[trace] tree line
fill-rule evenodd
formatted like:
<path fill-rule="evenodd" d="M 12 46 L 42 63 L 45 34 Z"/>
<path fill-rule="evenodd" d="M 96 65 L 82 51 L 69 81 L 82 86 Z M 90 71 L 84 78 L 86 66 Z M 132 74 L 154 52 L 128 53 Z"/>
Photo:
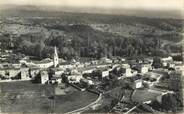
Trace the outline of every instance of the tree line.
<path fill-rule="evenodd" d="M 81 25 L 77 25 L 73 26 L 68 26 L 58 28 L 56 29 L 60 29 L 66 33 L 61 35 L 59 34 L 51 33 L 49 37 L 50 38 L 45 38 L 44 34 L 31 36 L 29 35 L 25 36 L 21 36 L 17 38 L 14 38 L 15 50 L 17 50 L 24 54 L 32 56 L 35 56 L 41 59 L 44 58 L 52 56 L 53 52 L 53 48 L 55 45 L 58 49 L 58 52 L 59 56 L 65 59 L 70 59 L 80 57 L 87 57 L 100 58 L 105 56 L 110 57 L 114 56 L 127 57 L 134 57 L 142 55 L 157 56 L 163 56 L 168 54 L 168 51 L 161 48 L 161 40 L 158 38 L 127 38 L 113 34 L 97 31 L 86 25 L 87 26 Z"/>

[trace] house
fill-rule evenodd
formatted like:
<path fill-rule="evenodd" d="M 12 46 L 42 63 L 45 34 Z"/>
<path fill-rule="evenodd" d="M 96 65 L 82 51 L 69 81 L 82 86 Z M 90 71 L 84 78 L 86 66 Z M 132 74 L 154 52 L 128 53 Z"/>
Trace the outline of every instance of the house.
<path fill-rule="evenodd" d="M 66 78 L 68 78 L 68 82 L 71 83 L 79 83 L 82 78 L 83 78 L 81 74 L 73 74 L 75 75 L 71 75 Z"/>
<path fill-rule="evenodd" d="M 41 71 L 40 72 L 41 84 L 45 84 L 48 83 L 49 79 L 49 76 L 47 71 L 43 70 Z"/>
<path fill-rule="evenodd" d="M 109 76 L 109 69 L 103 68 L 99 68 L 94 70 L 93 71 L 91 74 L 91 76 L 92 78 L 101 79 Z"/>
<path fill-rule="evenodd" d="M 151 71 L 153 70 L 152 63 L 144 63 L 141 65 L 145 65 L 143 66 L 148 67 L 148 70 Z"/>
<path fill-rule="evenodd" d="M 51 59 L 47 58 L 48 59 L 45 59 L 41 61 L 34 61 L 33 63 L 38 67 L 44 69 L 48 68 L 54 65 L 53 61 Z"/>
<path fill-rule="evenodd" d="M 10 64 L 12 65 L 8 64 L 3 64 L 0 69 L 0 75 L 6 79 L 15 79 L 13 80 L 17 79 L 26 80 L 30 79 L 29 76 L 30 75 L 29 72 L 29 68 L 26 68 L 20 67 L 20 64 Z"/>
<path fill-rule="evenodd" d="M 54 74 L 56 75 L 60 75 L 61 76 L 64 72 L 64 70 L 57 70 L 57 72 L 56 70 Z"/>
<path fill-rule="evenodd" d="M 54 75 L 60 75 L 60 76 L 64 73 L 64 69 L 57 67 L 56 68 L 52 68 L 50 69 L 53 76 Z"/>
<path fill-rule="evenodd" d="M 20 70 L 21 76 L 21 80 L 26 80 L 30 79 L 29 70 L 29 68 L 21 68 Z"/>
<path fill-rule="evenodd" d="M 24 60 L 20 60 L 20 63 L 23 64 L 28 65 L 26 66 L 30 67 L 34 66 L 42 69 L 50 68 L 49 67 L 53 66 L 53 61 L 51 59 L 47 58 L 45 59 L 40 61 L 36 61 Z"/>
<path fill-rule="evenodd" d="M 178 71 L 182 73 L 183 76 L 184 74 L 184 69 L 183 71 L 184 67 L 184 64 L 177 64 L 175 67 L 176 71 Z"/>
<path fill-rule="evenodd" d="M 108 63 L 104 64 L 106 63 L 102 63 L 100 64 L 99 64 L 95 67 L 98 68 L 102 68 L 111 67 L 111 64 L 106 64 Z"/>
<path fill-rule="evenodd" d="M 112 67 L 113 70 L 115 68 L 121 65 L 117 64 L 114 64 L 110 66 Z"/>
<path fill-rule="evenodd" d="M 5 76 L 5 70 L 1 69 L 0 70 L 0 76 Z"/>
<path fill-rule="evenodd" d="M 129 67 L 122 66 L 119 66 L 115 67 L 112 71 L 115 75 L 120 76 L 124 76 L 128 77 L 132 76 L 131 68 Z"/>
<path fill-rule="evenodd" d="M 53 75 L 49 81 L 48 82 L 48 83 L 55 84 L 55 83 L 60 84 L 62 83 L 62 77 L 59 75 Z"/>
<path fill-rule="evenodd" d="M 121 65 L 123 67 L 130 68 L 130 64 L 129 64 L 126 62 L 122 62 Z"/>
<path fill-rule="evenodd" d="M 174 69 L 175 68 L 175 64 L 173 63 L 168 63 L 167 66 L 169 68 L 173 68 Z"/>
<path fill-rule="evenodd" d="M 69 62 L 67 62 L 59 64 L 59 68 L 65 69 L 69 68 L 69 69 L 74 67 L 74 65 Z"/>
<path fill-rule="evenodd" d="M 143 63 L 143 60 L 141 59 L 136 59 L 136 61 L 138 64 Z"/>
<path fill-rule="evenodd" d="M 124 58 L 119 59 L 122 61 L 120 62 L 125 62 L 127 60 Z"/>
<path fill-rule="evenodd" d="M 12 53 L 14 51 L 10 50 L 4 50 L 6 54 L 7 53 Z"/>
<path fill-rule="evenodd" d="M 173 63 L 173 59 L 170 55 L 169 57 L 161 58 L 162 66 L 164 67 L 168 67 L 169 62 L 170 63 Z"/>
<path fill-rule="evenodd" d="M 144 74 L 148 72 L 149 68 L 150 67 L 140 64 L 139 64 L 135 66 L 134 65 L 133 69 L 138 71 L 138 73 Z"/>
<path fill-rule="evenodd" d="M 109 71 L 108 70 L 104 70 L 100 73 L 102 73 L 102 78 L 109 76 Z"/>
<path fill-rule="evenodd" d="M 110 59 L 106 57 L 104 57 L 100 59 L 100 62 L 103 63 L 111 63 L 109 64 L 113 63 L 113 60 Z"/>
<path fill-rule="evenodd" d="M 122 72 L 124 76 L 128 77 L 132 76 L 131 68 L 123 67 L 121 69 L 121 74 Z"/>
<path fill-rule="evenodd" d="M 163 62 L 168 61 L 166 62 L 170 61 L 173 61 L 173 59 L 170 55 L 169 57 L 161 58 L 161 61 L 165 61 Z"/>
<path fill-rule="evenodd" d="M 96 69 L 92 68 L 94 69 L 87 69 L 83 71 L 82 70 L 82 74 L 90 74 Z"/>
<path fill-rule="evenodd" d="M 20 68 L 21 66 L 21 64 L 19 63 L 14 63 L 16 64 L 12 64 L 12 67 L 16 68 Z"/>
<path fill-rule="evenodd" d="M 98 60 L 94 60 L 92 61 L 91 62 L 92 65 L 96 65 L 100 62 Z"/>
<path fill-rule="evenodd" d="M 94 85 L 94 82 L 91 80 L 87 80 L 89 79 L 82 78 L 80 81 L 81 84 L 90 85 Z"/>
<path fill-rule="evenodd" d="M 75 67 L 79 68 L 83 68 L 84 66 L 85 65 L 79 62 L 77 62 L 73 65 L 75 65 Z"/>
<path fill-rule="evenodd" d="M 84 67 L 86 67 L 92 64 L 89 62 L 85 62 L 84 65 Z"/>
<path fill-rule="evenodd" d="M 33 78 L 39 75 L 40 72 L 40 68 L 33 66 L 31 67 L 29 67 L 29 69 L 30 77 Z"/>
<path fill-rule="evenodd" d="M 144 58 L 143 63 L 147 63 L 152 64 L 153 62 L 153 58 Z"/>
<path fill-rule="evenodd" d="M 140 80 L 135 80 L 132 86 L 133 89 L 138 89 L 143 87 L 143 83 L 142 79 L 138 79 Z"/>
<path fill-rule="evenodd" d="M 132 76 L 136 76 L 138 73 L 138 71 L 137 70 L 133 70 L 131 71 L 132 75 Z"/>
<path fill-rule="evenodd" d="M 135 60 L 127 60 L 127 61 L 130 66 L 131 67 L 135 67 L 133 66 L 137 65 L 137 61 Z"/>
<path fill-rule="evenodd" d="M 117 58 L 111 58 L 113 63 L 119 63 L 121 61 Z"/>
<path fill-rule="evenodd" d="M 7 68 L 0 69 L 0 75 L 6 78 L 6 79 L 10 79 L 15 77 L 20 74 L 20 69 L 18 68 L 9 68 L 11 67 Z"/>

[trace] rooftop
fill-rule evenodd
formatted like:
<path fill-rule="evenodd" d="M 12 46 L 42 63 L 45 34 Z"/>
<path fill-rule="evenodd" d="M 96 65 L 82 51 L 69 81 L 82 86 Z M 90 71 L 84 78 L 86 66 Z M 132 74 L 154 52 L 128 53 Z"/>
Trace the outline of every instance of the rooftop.
<path fill-rule="evenodd" d="M 48 63 L 52 62 L 52 60 L 48 58 L 44 59 L 40 61 L 32 61 L 33 63 L 38 64 Z"/>

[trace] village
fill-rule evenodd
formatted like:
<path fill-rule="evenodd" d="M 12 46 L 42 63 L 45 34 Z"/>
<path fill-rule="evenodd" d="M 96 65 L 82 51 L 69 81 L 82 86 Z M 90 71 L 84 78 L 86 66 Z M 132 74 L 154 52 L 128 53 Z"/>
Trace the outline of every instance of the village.
<path fill-rule="evenodd" d="M 184 81 L 184 31 L 183 27 L 184 19 L 182 15 L 183 9 L 180 2 L 172 0 L 163 2 L 156 0 L 141 0 L 137 1 L 125 0 L 107 0 L 102 2 L 95 0 L 77 0 L 73 1 L 57 0 L 24 0 L 20 1 L 16 0 L 5 0 L 0 2 L 0 114 L 14 113 L 31 114 L 57 114 L 64 113 L 71 114 L 75 113 L 79 114 L 86 113 L 115 113 L 119 114 L 156 113 L 184 113 Z"/>
<path fill-rule="evenodd" d="M 142 112 L 152 112 L 165 110 L 170 111 L 177 110 L 177 106 L 166 109 L 155 107 L 159 105 L 164 105 L 163 97 L 167 95 L 174 95 L 178 96 L 178 101 L 183 100 L 179 97 L 183 97 L 180 89 L 182 82 L 181 76 L 183 76 L 183 65 L 182 61 L 174 61 L 171 56 L 166 57 L 152 58 L 151 57 L 147 58 L 132 60 L 119 57 L 110 58 L 104 57 L 98 60 L 82 61 L 78 61 L 74 59 L 67 61 L 63 59 L 58 57 L 57 47 L 54 47 L 54 51 L 53 58 L 47 58 L 41 61 L 37 61 L 31 60 L 28 56 L 21 59 L 16 63 L 2 63 L 0 66 L 0 83 L 3 82 L 30 81 L 34 83 L 54 85 L 60 88 L 54 93 L 59 95 L 62 90 L 66 89 L 68 85 L 73 87 L 82 92 L 89 91 L 98 95 L 108 95 L 113 98 L 117 100 L 116 103 L 110 106 L 109 109 L 112 112 L 119 112 L 117 113 L 125 112 L 127 113 L 135 111 Z M 75 112 L 83 112 L 87 110 L 97 110 L 103 103 L 103 99 L 99 100 L 99 101 L 88 107 Z M 8 55 L 11 55 L 12 51 L 10 50 L 5 50 L 5 52 L 1 53 L 1 59 L 2 61 L 6 59 Z M 156 101 L 157 105 L 153 105 Z M 182 101 L 179 105 L 182 106 Z M 123 93 L 119 92 L 123 90 Z M 120 87 L 117 91 L 116 89 Z"/>

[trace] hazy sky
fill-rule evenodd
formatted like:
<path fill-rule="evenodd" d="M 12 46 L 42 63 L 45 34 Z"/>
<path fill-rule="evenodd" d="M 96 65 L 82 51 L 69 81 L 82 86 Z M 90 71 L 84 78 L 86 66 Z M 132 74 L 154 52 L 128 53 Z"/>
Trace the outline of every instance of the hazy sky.
<path fill-rule="evenodd" d="M 116 8 L 121 9 L 119 8 L 136 9 L 143 9 L 160 10 L 183 10 L 184 8 L 184 0 L 0 0 L 0 5 L 5 4 L 10 4 L 27 5 L 54 5 L 63 6 L 80 7 L 89 7 L 106 8 Z"/>

